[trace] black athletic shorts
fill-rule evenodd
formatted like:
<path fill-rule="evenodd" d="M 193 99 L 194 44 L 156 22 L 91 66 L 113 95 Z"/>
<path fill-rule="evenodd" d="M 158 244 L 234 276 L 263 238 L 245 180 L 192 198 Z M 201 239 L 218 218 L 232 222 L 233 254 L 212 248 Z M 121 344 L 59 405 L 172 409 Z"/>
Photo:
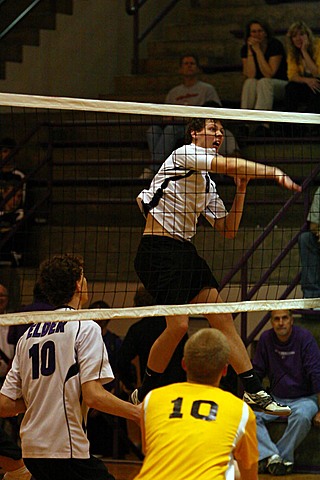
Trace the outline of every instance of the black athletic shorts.
<path fill-rule="evenodd" d="M 102 461 L 92 456 L 88 459 L 82 459 L 34 458 L 24 458 L 24 463 L 28 469 L 37 480 L 115 480 L 114 476 L 110 474 Z"/>
<path fill-rule="evenodd" d="M 14 442 L 13 441 L 7 433 L 0 428 L 0 455 L 3 456 L 8 457 L 15 460 L 18 460 L 22 458 L 22 453 L 20 447 Z"/>
<path fill-rule="evenodd" d="M 147 291 L 151 294 L 157 304 L 161 305 L 180 304 L 187 304 L 204 288 L 219 288 L 218 284 L 205 260 L 199 256 L 193 244 L 188 241 L 179 241 L 166 236 L 144 235 L 141 240 L 134 263 L 136 272 Z"/>

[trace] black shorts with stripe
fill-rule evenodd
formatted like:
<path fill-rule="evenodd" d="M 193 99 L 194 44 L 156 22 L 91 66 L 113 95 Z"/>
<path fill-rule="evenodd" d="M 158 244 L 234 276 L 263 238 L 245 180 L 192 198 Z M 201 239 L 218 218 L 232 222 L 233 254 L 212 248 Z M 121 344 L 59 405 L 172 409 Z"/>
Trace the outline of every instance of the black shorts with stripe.
<path fill-rule="evenodd" d="M 155 303 L 159 305 L 172 304 L 176 305 L 189 303 L 203 288 L 213 288 L 218 289 L 219 285 L 205 260 L 199 256 L 193 244 L 188 241 L 181 241 L 164 236 L 148 235 L 144 235 L 140 242 L 134 264 L 136 272 L 147 291 L 153 296 Z"/>

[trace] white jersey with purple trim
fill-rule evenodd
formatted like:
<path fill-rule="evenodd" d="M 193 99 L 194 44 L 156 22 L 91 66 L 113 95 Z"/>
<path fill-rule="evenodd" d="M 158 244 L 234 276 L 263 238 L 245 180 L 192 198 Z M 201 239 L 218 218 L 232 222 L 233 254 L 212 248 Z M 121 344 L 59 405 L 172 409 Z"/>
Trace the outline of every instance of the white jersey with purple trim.
<path fill-rule="evenodd" d="M 20 429 L 22 451 L 25 458 L 73 458 L 82 459 L 89 458 L 89 444 L 85 431 L 88 407 L 82 402 L 81 385 L 87 381 L 98 380 L 103 384 L 114 379 L 107 352 L 102 338 L 100 326 L 92 321 L 61 321 L 59 322 L 48 322 L 32 325 L 19 340 L 12 366 L 0 392 L 13 400 L 23 397 L 27 408 Z"/>
<path fill-rule="evenodd" d="M 174 151 L 165 161 L 153 179 L 148 190 L 143 190 L 136 199 L 143 213 L 150 213 L 171 235 L 188 241 L 195 235 L 198 218 L 201 214 L 214 226 L 215 219 L 225 217 L 228 213 L 217 191 L 215 183 L 209 175 L 213 157 L 218 155 L 214 148 L 207 149 L 191 144 L 183 146 Z"/>

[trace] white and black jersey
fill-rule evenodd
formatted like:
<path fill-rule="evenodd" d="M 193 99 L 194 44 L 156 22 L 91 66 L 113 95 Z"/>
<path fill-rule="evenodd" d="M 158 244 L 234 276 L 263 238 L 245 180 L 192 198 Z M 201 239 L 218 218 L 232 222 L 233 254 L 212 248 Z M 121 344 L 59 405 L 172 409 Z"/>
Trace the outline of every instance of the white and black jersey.
<path fill-rule="evenodd" d="M 87 407 L 82 403 L 81 385 L 86 382 L 99 379 L 103 385 L 114 378 L 102 338 L 100 326 L 92 321 L 61 321 L 33 324 L 19 340 L 11 369 L 0 392 L 13 400 L 23 397 L 27 408 L 20 429 L 23 458 L 65 458 L 84 459 L 89 458 L 89 443 L 85 432 L 87 412 Z"/>
<path fill-rule="evenodd" d="M 137 199 L 139 205 L 144 214 L 149 212 L 164 228 L 169 233 L 184 240 L 190 240 L 195 235 L 198 218 L 201 214 L 213 225 L 215 220 L 226 216 L 228 212 L 218 194 L 215 183 L 208 174 L 211 169 L 212 158 L 217 155 L 215 148 L 207 149 L 191 144 L 183 146 L 174 151 L 165 161 L 153 179 L 149 189 L 141 192 Z"/>

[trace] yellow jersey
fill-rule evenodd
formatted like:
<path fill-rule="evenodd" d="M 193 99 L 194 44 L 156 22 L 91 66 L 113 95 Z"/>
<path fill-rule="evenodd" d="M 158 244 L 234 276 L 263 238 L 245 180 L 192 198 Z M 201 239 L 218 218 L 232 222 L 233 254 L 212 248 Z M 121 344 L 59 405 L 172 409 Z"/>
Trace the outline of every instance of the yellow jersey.
<path fill-rule="evenodd" d="M 142 430 L 145 453 L 145 459 L 140 472 L 134 480 L 203 480 L 234 479 L 234 459 L 240 459 L 244 468 L 249 468 L 258 461 L 258 450 L 256 436 L 256 422 L 254 413 L 244 402 L 230 393 L 213 386 L 186 382 L 173 384 L 153 390 L 146 397 L 143 403 L 144 424 Z"/>

